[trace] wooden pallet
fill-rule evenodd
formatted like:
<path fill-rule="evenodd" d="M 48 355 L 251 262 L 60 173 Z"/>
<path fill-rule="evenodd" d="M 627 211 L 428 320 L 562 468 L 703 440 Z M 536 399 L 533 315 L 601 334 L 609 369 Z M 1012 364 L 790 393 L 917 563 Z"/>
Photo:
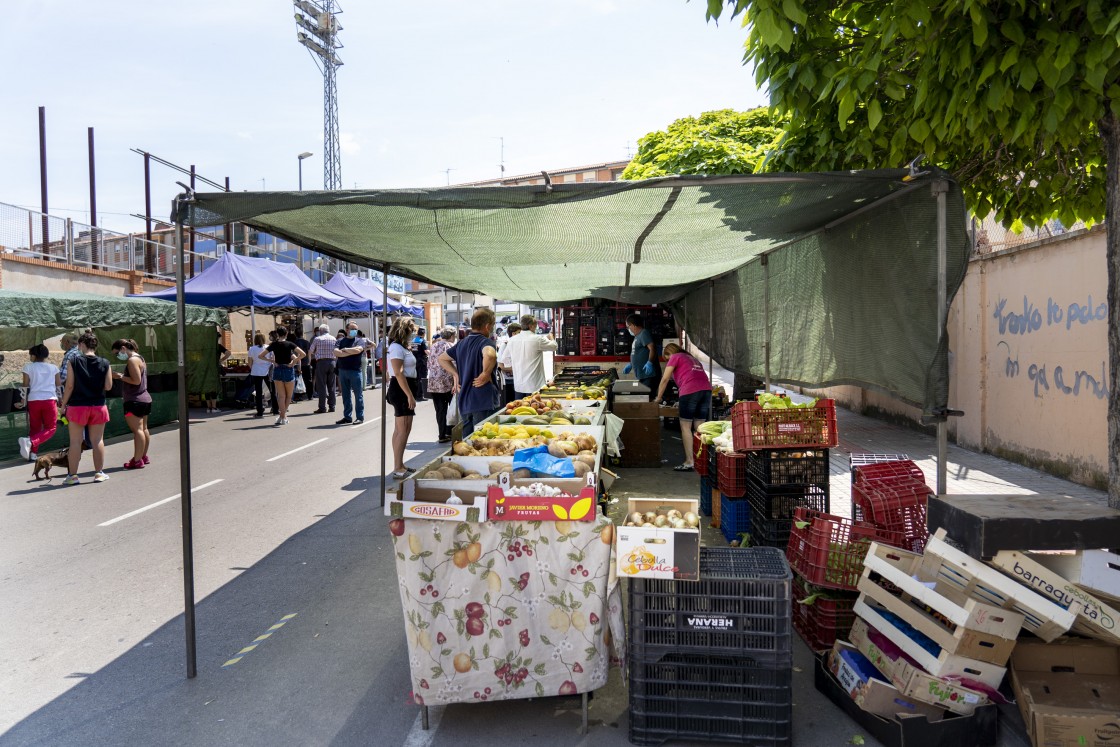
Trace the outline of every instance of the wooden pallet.
<path fill-rule="evenodd" d="M 947 543 L 945 529 L 940 529 L 928 540 L 921 566 L 921 577 L 955 588 L 962 594 L 990 605 L 1017 612 L 1024 616 L 1023 627 L 1049 643 L 1069 630 L 1076 618 L 1076 614 L 1025 586 L 1015 583 L 988 565 L 964 554 Z"/>

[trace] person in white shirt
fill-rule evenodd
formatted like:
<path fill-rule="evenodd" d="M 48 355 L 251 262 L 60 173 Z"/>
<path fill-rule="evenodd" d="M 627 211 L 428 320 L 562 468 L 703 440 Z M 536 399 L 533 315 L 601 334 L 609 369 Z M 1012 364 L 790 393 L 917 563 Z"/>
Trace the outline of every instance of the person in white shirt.
<path fill-rule="evenodd" d="M 507 336 L 500 343 L 498 349 L 498 365 L 503 381 L 503 394 L 506 404 L 516 399 L 514 388 L 514 381 L 512 363 L 508 352 L 510 340 L 522 330 L 521 325 L 515 322 L 509 324 L 507 328 Z"/>
<path fill-rule="evenodd" d="M 263 334 L 257 333 L 254 338 L 254 345 L 250 347 L 247 354 L 251 364 L 250 376 L 254 392 L 256 413 L 255 417 L 263 417 L 264 413 L 263 404 L 263 390 L 267 385 L 268 376 L 272 366 L 272 361 L 260 359 L 261 353 L 265 351 L 265 338 Z M 333 346 L 333 337 L 331 340 Z"/>
<path fill-rule="evenodd" d="M 535 334 L 538 321 L 531 315 L 525 315 L 520 318 L 522 333 L 510 338 L 506 351 L 513 369 L 515 398 L 525 398 L 542 388 L 547 382 L 544 366 L 543 355 L 544 351 L 555 351 L 559 348 L 552 333 L 546 336 Z"/>
<path fill-rule="evenodd" d="M 58 416 L 56 396 L 58 388 L 61 384 L 59 369 L 48 361 L 49 351 L 45 345 L 39 344 L 29 348 L 30 362 L 22 368 L 23 386 L 27 388 L 27 408 L 29 428 L 29 436 L 18 438 L 21 456 L 31 461 L 35 461 L 40 446 L 51 439 L 56 430 Z"/>

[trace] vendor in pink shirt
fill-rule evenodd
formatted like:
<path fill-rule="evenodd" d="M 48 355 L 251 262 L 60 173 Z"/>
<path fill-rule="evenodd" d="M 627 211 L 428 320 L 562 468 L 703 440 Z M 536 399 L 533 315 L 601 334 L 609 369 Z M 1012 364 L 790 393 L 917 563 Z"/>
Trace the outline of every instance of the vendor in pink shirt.
<path fill-rule="evenodd" d="M 662 350 L 666 363 L 655 400 L 659 405 L 671 378 L 677 384 L 679 395 L 679 420 L 685 457 L 685 461 L 673 470 L 678 471 L 692 471 L 694 467 L 694 456 L 692 452 L 692 432 L 694 424 L 698 425 L 706 421 L 711 405 L 711 383 L 700 362 L 691 355 L 683 351 L 677 343 L 667 343 Z"/>

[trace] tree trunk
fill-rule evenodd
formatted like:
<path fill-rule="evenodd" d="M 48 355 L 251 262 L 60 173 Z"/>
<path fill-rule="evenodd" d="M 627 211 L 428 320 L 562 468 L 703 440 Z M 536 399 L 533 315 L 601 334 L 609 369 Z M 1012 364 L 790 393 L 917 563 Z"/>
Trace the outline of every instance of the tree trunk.
<path fill-rule="evenodd" d="M 1106 114 L 1098 125 L 1105 148 L 1107 176 L 1106 181 L 1106 259 L 1107 265 L 1109 401 L 1108 408 L 1108 431 L 1109 505 L 1113 508 L 1120 508 L 1120 122 L 1106 106 Z"/>

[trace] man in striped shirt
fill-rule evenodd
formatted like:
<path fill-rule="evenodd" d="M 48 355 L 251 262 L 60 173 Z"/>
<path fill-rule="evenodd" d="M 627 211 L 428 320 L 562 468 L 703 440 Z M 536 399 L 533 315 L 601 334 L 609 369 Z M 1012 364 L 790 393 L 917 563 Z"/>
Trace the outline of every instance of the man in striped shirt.
<path fill-rule="evenodd" d="M 315 391 L 318 398 L 318 408 L 314 413 L 334 412 L 336 404 L 335 380 L 336 376 L 336 360 L 334 352 L 337 341 L 334 335 L 330 334 L 329 325 L 323 324 L 318 327 L 319 334 L 310 342 L 309 356 L 314 367 L 314 377 Z"/>

